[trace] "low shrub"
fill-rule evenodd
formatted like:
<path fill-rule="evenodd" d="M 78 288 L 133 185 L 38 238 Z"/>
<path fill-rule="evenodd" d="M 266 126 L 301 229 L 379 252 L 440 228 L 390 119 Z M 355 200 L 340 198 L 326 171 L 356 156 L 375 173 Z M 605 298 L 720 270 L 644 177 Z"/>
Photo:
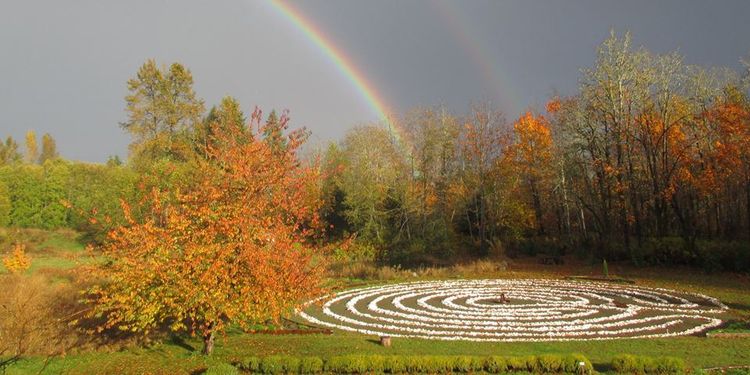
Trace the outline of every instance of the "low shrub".
<path fill-rule="evenodd" d="M 367 372 L 384 372 L 384 357 L 380 355 L 369 355 L 364 358 L 367 365 Z"/>
<path fill-rule="evenodd" d="M 490 356 L 485 359 L 484 366 L 485 371 L 489 373 L 502 373 L 508 370 L 507 362 L 506 358 L 499 356 Z"/>
<path fill-rule="evenodd" d="M 415 355 L 413 356 L 406 356 L 404 359 L 404 368 L 407 373 L 419 373 L 426 372 L 428 365 L 428 361 L 426 356 L 419 356 Z"/>
<path fill-rule="evenodd" d="M 523 360 L 525 364 L 526 370 L 533 373 L 535 372 L 539 372 L 540 368 L 538 360 L 536 356 L 531 355 L 523 358 Z"/>
<path fill-rule="evenodd" d="M 525 357 L 508 357 L 507 359 L 506 357 L 506 362 L 507 370 L 510 371 L 528 371 L 528 370 Z"/>
<path fill-rule="evenodd" d="M 406 372 L 406 357 L 402 356 L 385 356 L 384 359 L 384 371 L 392 373 L 401 373 Z"/>
<path fill-rule="evenodd" d="M 262 359 L 259 368 L 260 372 L 266 374 L 276 374 L 299 373 L 300 361 L 297 357 L 283 356 L 270 356 Z"/>
<path fill-rule="evenodd" d="M 77 339 L 85 339 L 70 325 L 66 317 L 81 307 L 77 302 L 79 294 L 73 285 L 59 283 L 55 284 L 41 275 L 0 274 L 0 357 L 6 355 L 21 358 L 34 355 L 45 356 L 50 358 L 61 355 L 77 344 Z M 0 373 L 4 372 L 0 365 Z M 5 362 L 0 360 L 1 366 Z"/>
<path fill-rule="evenodd" d="M 574 353 L 564 356 L 563 361 L 563 366 L 562 371 L 568 373 L 589 373 L 593 372 L 593 365 L 583 354 Z"/>
<path fill-rule="evenodd" d="M 622 354 L 624 355 L 619 355 L 613 358 L 611 362 L 611 366 L 613 370 L 619 373 L 627 372 L 628 371 L 632 371 L 638 367 L 638 363 L 636 357 L 632 355 L 626 354 Z"/>
<path fill-rule="evenodd" d="M 656 362 L 653 358 L 644 356 L 637 356 L 636 359 L 638 368 L 644 373 L 649 374 L 653 374 L 657 373 L 657 366 Z"/>
<path fill-rule="evenodd" d="M 425 370 L 430 373 L 438 373 L 436 374 L 451 373 L 453 370 L 453 362 L 452 357 L 448 356 L 430 356 L 426 357 L 425 366 Z"/>
<path fill-rule="evenodd" d="M 325 361 L 324 370 L 335 373 L 353 373 L 358 374 L 372 372 L 383 372 L 385 369 L 385 360 L 382 356 L 376 355 L 371 355 L 367 356 L 363 355 L 347 355 L 343 356 L 334 356 Z"/>
<path fill-rule="evenodd" d="M 260 365 L 261 359 L 257 357 L 247 357 L 238 363 L 238 367 L 244 371 L 253 373 L 260 372 Z"/>
<path fill-rule="evenodd" d="M 611 365 L 614 370 L 619 373 L 648 374 L 682 374 L 686 372 L 686 365 L 682 359 L 671 357 L 661 357 L 655 358 L 644 356 L 637 356 L 625 354 L 613 358 Z"/>
<path fill-rule="evenodd" d="M 240 369 L 249 373 L 280 374 L 307 374 L 330 373 L 354 374 L 389 373 L 393 374 L 408 373 L 447 374 L 456 373 L 502 373 L 511 372 L 534 373 L 590 373 L 593 368 L 589 360 L 579 354 L 549 355 L 518 357 L 505 357 L 497 356 L 481 357 L 477 356 L 403 355 L 382 356 L 378 355 L 349 355 L 333 356 L 324 360 L 317 357 L 304 357 L 272 356 L 261 359 L 249 357 L 236 364 Z M 666 374 L 675 373 L 676 369 L 684 368 L 684 364 L 674 359 L 660 359 L 656 360 L 630 356 L 616 358 L 613 362 L 613 368 L 618 369 L 644 368 Z M 225 371 L 232 371 L 225 366 Z"/>
<path fill-rule="evenodd" d="M 456 356 L 453 361 L 453 370 L 457 372 L 469 372 L 473 370 L 473 361 L 471 357 L 467 356 Z"/>
<path fill-rule="evenodd" d="M 210 365 L 204 373 L 206 375 L 238 375 L 239 371 L 236 367 L 228 363 L 219 363 L 221 364 Z"/>
<path fill-rule="evenodd" d="M 542 355 L 537 358 L 538 366 L 539 370 L 543 372 L 550 372 L 554 373 L 559 372 L 563 372 L 565 367 L 563 362 L 563 357 L 559 355 Z"/>
<path fill-rule="evenodd" d="M 484 364 L 485 362 L 483 357 L 476 356 L 472 356 L 471 359 L 471 364 L 472 372 L 479 372 L 484 371 Z"/>
<path fill-rule="evenodd" d="M 317 357 L 304 357 L 300 359 L 300 373 L 307 374 L 314 374 L 321 373 L 324 368 L 324 364 L 323 360 Z"/>
<path fill-rule="evenodd" d="M 683 359 L 672 357 L 662 357 L 655 360 L 657 369 L 657 373 L 662 374 L 682 374 L 686 372 L 686 365 Z"/>
<path fill-rule="evenodd" d="M 746 241 L 702 240 L 698 240 L 693 243 L 688 243 L 681 237 L 665 237 L 663 238 L 649 238 L 644 240 L 641 246 L 633 249 L 636 260 L 655 265 L 687 265 L 701 268 L 707 272 L 732 271 L 745 273 L 750 266 L 750 244 Z"/>

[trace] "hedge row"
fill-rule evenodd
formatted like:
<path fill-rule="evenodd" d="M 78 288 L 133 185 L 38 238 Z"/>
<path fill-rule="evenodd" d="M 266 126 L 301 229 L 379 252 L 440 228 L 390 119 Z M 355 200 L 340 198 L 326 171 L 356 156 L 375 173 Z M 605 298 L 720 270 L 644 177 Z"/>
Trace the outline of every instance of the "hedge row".
<path fill-rule="evenodd" d="M 589 360 L 581 354 L 572 354 L 568 355 L 546 355 L 518 357 L 491 356 L 487 357 L 473 356 L 461 356 L 373 355 L 356 355 L 334 356 L 324 360 L 318 357 L 306 357 L 272 356 L 263 358 L 249 357 L 237 364 L 242 370 L 253 373 L 272 374 L 281 374 L 298 373 L 302 374 L 333 373 L 361 374 L 366 373 L 458 373 L 479 372 L 494 373 L 517 372 L 544 373 L 591 373 L 593 368 Z"/>
<path fill-rule="evenodd" d="M 645 356 L 623 355 L 619 355 L 612 360 L 611 365 L 614 370 L 619 373 L 644 374 L 682 374 L 686 372 L 686 367 L 685 363 L 682 359 L 671 357 L 662 357 L 654 358 Z"/>

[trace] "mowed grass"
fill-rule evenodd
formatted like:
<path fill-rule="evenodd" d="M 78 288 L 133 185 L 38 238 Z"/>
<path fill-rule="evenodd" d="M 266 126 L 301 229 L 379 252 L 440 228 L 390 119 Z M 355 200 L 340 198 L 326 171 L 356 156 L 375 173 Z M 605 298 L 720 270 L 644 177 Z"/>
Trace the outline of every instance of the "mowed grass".
<path fill-rule="evenodd" d="M 65 356 L 51 359 L 33 357 L 22 360 L 8 369 L 8 374 L 44 373 L 53 374 L 141 374 L 146 373 L 159 374 L 199 373 L 211 365 L 223 362 L 235 362 L 250 356 L 288 355 L 325 357 L 346 354 L 502 355 L 517 356 L 536 354 L 565 354 L 575 352 L 585 354 L 600 371 L 607 371 L 609 363 L 614 356 L 625 353 L 653 356 L 673 356 L 683 358 L 692 368 L 700 368 L 750 364 L 750 338 L 710 338 L 695 336 L 661 339 L 623 339 L 596 341 L 485 343 L 394 338 L 392 348 L 379 346 L 377 337 L 338 331 L 331 335 L 282 335 L 252 334 L 233 331 L 218 338 L 215 352 L 210 358 L 200 354 L 201 342 L 197 338 L 186 336 L 174 337 L 148 347 L 132 346 L 116 351 L 102 349 L 69 353 Z M 706 274 L 694 269 L 635 268 L 611 263 L 610 273 L 636 280 L 637 285 L 660 287 L 706 294 L 719 299 L 731 307 L 730 315 L 737 319 L 747 319 L 750 315 L 750 281 L 748 276 L 728 274 Z M 32 268 L 27 272 L 34 273 L 58 269 L 69 270 L 82 262 L 90 261 L 74 232 L 31 233 L 35 238 L 31 243 Z M 571 259 L 563 266 L 538 265 L 534 259 L 514 260 L 507 271 L 479 271 L 472 273 L 469 266 L 466 274 L 454 275 L 463 278 L 554 278 L 575 275 L 601 275 L 601 265 L 581 263 Z M 416 277 L 391 281 L 408 281 L 425 278 Z M 336 280 L 335 285 L 348 284 L 343 280 Z M 390 281 L 379 280 L 373 283 L 382 284 Z"/>
<path fill-rule="evenodd" d="M 336 333 L 332 335 L 282 335 L 244 334 L 227 336 L 218 341 L 215 353 L 209 359 L 199 354 L 200 342 L 194 339 L 177 342 L 171 341 L 148 348 L 134 348 L 117 352 L 91 352 L 54 359 L 48 363 L 42 373 L 99 374 L 126 373 L 134 374 L 145 373 L 193 373 L 219 362 L 236 362 L 248 356 L 264 356 L 284 354 L 299 356 L 318 356 L 323 357 L 346 354 L 383 354 L 488 355 L 520 356 L 534 354 L 565 354 L 575 352 L 585 354 L 599 370 L 606 370 L 609 363 L 614 356 L 624 353 L 653 356 L 673 356 L 683 358 L 693 368 L 750 364 L 750 339 L 724 339 L 697 337 L 685 337 L 665 339 L 626 339 L 603 341 L 586 341 L 522 343 L 478 343 L 463 341 L 443 341 L 394 338 L 392 347 L 386 348 L 379 345 L 376 338 L 350 333 Z M 42 358 L 33 358 L 19 363 L 9 370 L 8 374 L 36 373 L 44 366 Z"/>

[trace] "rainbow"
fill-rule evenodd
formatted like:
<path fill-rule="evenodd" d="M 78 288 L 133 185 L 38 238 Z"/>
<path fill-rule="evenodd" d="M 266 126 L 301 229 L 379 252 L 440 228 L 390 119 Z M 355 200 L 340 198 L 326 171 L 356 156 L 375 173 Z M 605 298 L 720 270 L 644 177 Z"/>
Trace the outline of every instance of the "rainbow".
<path fill-rule="evenodd" d="M 322 51 L 357 90 L 372 110 L 389 129 L 396 141 L 403 144 L 406 139 L 403 131 L 397 124 L 390 108 L 383 97 L 358 69 L 347 55 L 333 44 L 317 26 L 307 19 L 297 10 L 282 0 L 274 0 L 269 3 L 275 11 L 290 22 L 299 30 L 318 48 Z"/>
<path fill-rule="evenodd" d="M 490 53 L 485 43 L 481 43 L 469 27 L 472 23 L 466 16 L 462 10 L 455 6 L 455 2 L 443 0 L 437 0 L 428 2 L 439 16 L 443 19 L 444 23 L 452 32 L 458 43 L 464 50 L 481 72 L 485 80 L 489 82 L 493 88 L 493 94 L 497 96 L 507 109 L 511 109 L 518 108 L 518 101 L 511 90 L 508 90 L 510 80 L 504 75 L 499 62 Z"/>

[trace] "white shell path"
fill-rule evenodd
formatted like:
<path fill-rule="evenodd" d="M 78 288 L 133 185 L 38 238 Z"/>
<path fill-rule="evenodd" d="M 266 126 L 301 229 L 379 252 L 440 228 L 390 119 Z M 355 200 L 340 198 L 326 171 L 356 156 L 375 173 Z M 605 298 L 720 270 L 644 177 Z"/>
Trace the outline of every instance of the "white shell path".
<path fill-rule="evenodd" d="M 373 335 L 448 340 L 493 341 L 534 341 L 595 340 L 621 338 L 652 338 L 694 334 L 719 325 L 723 322 L 716 316 L 726 312 L 727 307 L 716 299 L 704 295 L 661 289 L 607 283 L 537 279 L 493 279 L 489 280 L 459 280 L 404 283 L 350 290 L 308 302 L 298 312 L 300 316 L 314 324 L 331 328 Z"/>

